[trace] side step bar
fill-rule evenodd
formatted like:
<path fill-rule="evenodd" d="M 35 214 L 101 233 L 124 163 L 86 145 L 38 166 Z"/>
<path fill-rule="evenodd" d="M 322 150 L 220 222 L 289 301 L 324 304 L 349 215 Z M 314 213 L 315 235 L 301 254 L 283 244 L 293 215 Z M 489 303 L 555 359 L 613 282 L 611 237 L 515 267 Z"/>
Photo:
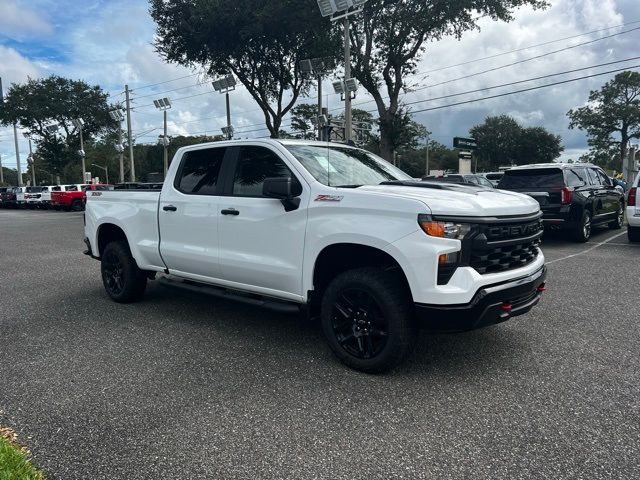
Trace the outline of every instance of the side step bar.
<path fill-rule="evenodd" d="M 162 276 L 157 280 L 159 284 L 164 286 L 178 288 L 189 291 L 208 295 L 228 300 L 236 301 L 250 305 L 268 309 L 276 312 L 288 314 L 297 314 L 301 312 L 300 305 L 290 302 L 281 301 L 258 295 L 246 293 L 200 283 L 189 280 L 178 280 Z"/>

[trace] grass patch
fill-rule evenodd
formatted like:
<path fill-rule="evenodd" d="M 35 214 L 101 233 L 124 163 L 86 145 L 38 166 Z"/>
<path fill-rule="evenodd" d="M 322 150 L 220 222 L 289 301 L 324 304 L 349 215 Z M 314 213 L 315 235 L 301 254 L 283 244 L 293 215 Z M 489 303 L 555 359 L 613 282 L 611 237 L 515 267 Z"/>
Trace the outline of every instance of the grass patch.
<path fill-rule="evenodd" d="M 30 453 L 26 448 L 18 444 L 16 435 L 10 428 L 0 428 L 0 480 L 44 480 L 44 474 L 35 468 L 30 461 Z"/>

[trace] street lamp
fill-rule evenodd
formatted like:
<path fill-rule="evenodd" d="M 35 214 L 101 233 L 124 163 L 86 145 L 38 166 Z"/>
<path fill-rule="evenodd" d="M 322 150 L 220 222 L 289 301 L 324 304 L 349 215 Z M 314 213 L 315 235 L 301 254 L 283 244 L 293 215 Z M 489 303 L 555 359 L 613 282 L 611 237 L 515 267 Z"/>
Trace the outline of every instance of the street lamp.
<path fill-rule="evenodd" d="M 167 110 L 171 108 L 171 101 L 166 97 L 152 101 L 157 109 L 163 111 L 164 126 L 164 130 L 163 141 L 162 143 L 164 152 L 163 158 L 164 178 L 166 178 L 168 167 L 168 152 L 167 148 L 169 143 L 168 144 L 167 129 Z"/>
<path fill-rule="evenodd" d="M 351 79 L 350 50 L 349 21 L 349 16 L 356 14 L 362 11 L 366 0 L 317 0 L 322 17 L 331 17 L 332 22 L 343 18 L 344 26 L 344 53 L 345 73 L 344 77 L 345 83 Z M 352 118 L 351 105 L 351 95 L 344 95 L 345 109 L 345 142 L 348 143 L 351 139 Z"/>
<path fill-rule="evenodd" d="M 107 165 L 103 166 L 93 163 L 92 164 L 92 165 L 101 169 L 105 171 L 106 181 L 107 184 L 109 184 L 108 167 Z"/>
<path fill-rule="evenodd" d="M 298 65 L 302 76 L 305 77 L 313 76 L 317 77 L 318 87 L 318 110 L 317 114 L 318 116 L 322 115 L 322 77 L 334 68 L 333 61 L 329 57 L 325 58 L 316 58 L 301 60 Z M 322 140 L 322 132 L 321 128 L 318 128 L 318 140 Z"/>
<path fill-rule="evenodd" d="M 117 108 L 109 111 L 111 117 L 114 121 L 118 122 L 118 143 L 114 145 L 116 150 L 119 154 L 120 180 L 120 183 L 124 183 L 125 180 L 124 175 L 124 151 L 122 133 L 122 123 L 124 120 L 124 115 L 121 107 Z"/>
<path fill-rule="evenodd" d="M 86 175 L 85 157 L 85 153 L 83 143 L 83 130 L 84 122 L 82 118 L 76 118 L 71 121 L 75 128 L 79 131 L 80 141 L 80 150 L 77 152 L 80 154 L 82 162 L 82 183 L 87 182 Z"/>
<path fill-rule="evenodd" d="M 227 74 L 227 75 L 212 82 L 213 87 L 215 91 L 226 94 L 226 108 L 227 120 L 226 131 L 227 139 L 231 139 L 233 135 L 233 129 L 231 125 L 230 104 L 229 96 L 229 92 L 235 90 L 236 81 L 235 77 L 231 74 Z"/>

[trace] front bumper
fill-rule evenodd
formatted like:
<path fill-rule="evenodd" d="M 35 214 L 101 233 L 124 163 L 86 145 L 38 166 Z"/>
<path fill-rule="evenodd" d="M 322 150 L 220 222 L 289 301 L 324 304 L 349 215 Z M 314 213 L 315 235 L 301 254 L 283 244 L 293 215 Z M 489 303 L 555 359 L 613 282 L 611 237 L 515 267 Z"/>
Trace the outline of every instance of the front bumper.
<path fill-rule="evenodd" d="M 417 317 L 423 327 L 429 330 L 444 332 L 458 332 L 471 330 L 503 322 L 513 317 L 527 313 L 538 303 L 544 290 L 544 285 L 546 277 L 546 267 L 542 265 L 540 269 L 529 275 L 518 279 L 486 286 L 477 291 L 470 303 L 453 305 L 432 305 L 415 303 Z"/>

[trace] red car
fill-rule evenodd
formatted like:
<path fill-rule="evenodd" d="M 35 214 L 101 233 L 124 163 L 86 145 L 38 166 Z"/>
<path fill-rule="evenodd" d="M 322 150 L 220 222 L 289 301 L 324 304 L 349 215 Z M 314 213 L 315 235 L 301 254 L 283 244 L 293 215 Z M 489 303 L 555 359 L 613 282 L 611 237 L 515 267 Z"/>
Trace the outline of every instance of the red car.
<path fill-rule="evenodd" d="M 51 193 L 51 207 L 57 210 L 76 211 L 80 211 L 84 210 L 86 199 L 86 191 L 99 190 L 113 190 L 114 186 L 105 184 L 78 184 L 76 185 L 66 185 L 61 188 L 61 191 L 56 191 Z"/>

